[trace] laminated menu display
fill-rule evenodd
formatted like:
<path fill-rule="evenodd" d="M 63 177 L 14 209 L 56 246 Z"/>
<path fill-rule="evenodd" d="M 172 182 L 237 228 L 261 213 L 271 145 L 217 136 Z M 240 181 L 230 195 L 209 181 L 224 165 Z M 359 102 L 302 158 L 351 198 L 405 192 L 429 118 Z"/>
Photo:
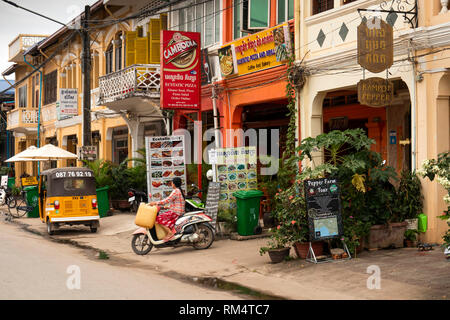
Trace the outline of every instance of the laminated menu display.
<path fill-rule="evenodd" d="M 257 189 L 257 166 L 256 147 L 241 147 L 237 148 L 227 148 L 212 150 L 213 154 L 210 153 L 210 157 L 217 166 L 216 173 L 216 181 L 220 183 L 220 189 L 219 208 L 223 210 L 231 209 L 233 211 L 237 209 L 236 199 L 233 195 L 234 192 L 241 190 L 248 190 Z"/>
<path fill-rule="evenodd" d="M 173 190 L 171 183 L 174 177 L 179 177 L 182 181 L 182 188 L 185 193 L 187 192 L 186 185 L 186 172 L 185 157 L 184 136 L 164 136 L 162 137 L 146 137 L 147 174 L 147 184 L 150 195 L 149 201 L 158 201 L 163 199 L 170 195 Z"/>

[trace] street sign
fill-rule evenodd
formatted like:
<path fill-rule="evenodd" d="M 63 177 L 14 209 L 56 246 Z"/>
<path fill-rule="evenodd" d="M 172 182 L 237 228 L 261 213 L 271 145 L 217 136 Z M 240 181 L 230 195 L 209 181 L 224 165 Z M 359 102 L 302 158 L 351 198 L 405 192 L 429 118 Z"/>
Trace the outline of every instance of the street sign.
<path fill-rule="evenodd" d="M 1 175 L 1 181 L 0 186 L 2 187 L 6 187 L 8 184 L 8 177 L 7 175 L 3 175 L 2 177 Z"/>
<path fill-rule="evenodd" d="M 383 107 L 391 104 L 393 98 L 394 86 L 392 82 L 386 79 L 374 77 L 366 80 L 360 80 L 357 86 L 358 90 L 358 101 L 363 105 L 374 107 Z"/>
<path fill-rule="evenodd" d="M 38 185 L 37 177 L 35 176 L 29 176 L 31 177 L 27 177 L 21 178 L 22 184 L 22 186 L 31 186 Z"/>
<path fill-rule="evenodd" d="M 391 67 L 393 63 L 393 28 L 381 19 L 377 17 L 374 17 L 370 19 L 362 21 L 357 30 L 357 51 L 358 63 L 364 68 L 373 73 L 379 73 Z"/>
<path fill-rule="evenodd" d="M 340 188 L 336 178 L 324 178 L 322 179 L 305 180 L 304 184 L 307 210 L 309 223 L 310 241 L 316 241 L 335 238 L 343 235 L 343 228 L 341 211 Z"/>

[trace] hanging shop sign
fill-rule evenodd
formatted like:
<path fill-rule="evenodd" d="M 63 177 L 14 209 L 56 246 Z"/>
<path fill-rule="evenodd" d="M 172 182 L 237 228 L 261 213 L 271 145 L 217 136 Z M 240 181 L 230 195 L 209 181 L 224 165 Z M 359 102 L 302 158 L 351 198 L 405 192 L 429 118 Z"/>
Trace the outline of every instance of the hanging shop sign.
<path fill-rule="evenodd" d="M 182 181 L 182 185 L 181 187 L 185 193 L 187 192 L 186 183 L 185 147 L 184 140 L 184 136 L 164 136 L 160 137 L 146 137 L 147 176 L 147 189 L 151 195 L 150 197 L 151 201 L 159 201 L 169 196 L 173 190 L 171 183 L 174 177 L 179 177 Z"/>
<path fill-rule="evenodd" d="M 81 160 L 95 161 L 97 158 L 97 146 L 80 146 L 82 147 L 77 147 L 78 159 Z"/>
<path fill-rule="evenodd" d="M 207 85 L 211 83 L 212 77 L 212 73 L 211 66 L 208 54 L 208 49 L 202 49 L 201 52 L 201 85 Z"/>
<path fill-rule="evenodd" d="M 64 117 L 65 116 L 74 116 L 78 115 L 78 89 L 60 89 L 59 111 L 60 115 Z"/>
<path fill-rule="evenodd" d="M 235 211 L 237 207 L 236 203 L 236 199 L 233 195 L 234 192 L 242 190 L 251 190 L 257 188 L 257 156 L 256 147 L 239 147 L 237 148 L 222 148 L 209 151 L 209 155 L 210 163 L 217 165 L 217 169 L 215 169 L 216 181 L 220 182 L 220 190 L 219 209 Z"/>
<path fill-rule="evenodd" d="M 394 86 L 392 82 L 386 79 L 380 78 L 375 77 L 364 80 L 360 80 L 357 85 L 358 91 L 358 101 L 363 105 L 374 107 L 383 107 L 391 104 L 392 100 L 393 100 Z"/>
<path fill-rule="evenodd" d="M 161 30 L 161 109 L 200 109 L 201 75 L 201 52 L 200 33 Z"/>
<path fill-rule="evenodd" d="M 336 179 L 325 178 L 321 179 L 304 180 L 304 185 L 310 233 L 310 241 L 317 241 L 339 237 L 343 235 L 343 228 L 341 212 L 340 187 Z"/>
<path fill-rule="evenodd" d="M 242 75 L 278 66 L 284 64 L 288 59 L 291 45 L 289 27 L 287 23 L 262 31 L 240 39 L 220 48 L 218 51 L 221 72 L 223 77 L 227 77 L 235 75 Z"/>
<path fill-rule="evenodd" d="M 3 175 L 2 177 L 1 175 L 1 180 L 0 187 L 6 187 L 8 184 L 8 177 L 7 175 Z"/>
<path fill-rule="evenodd" d="M 29 176 L 31 177 L 27 177 L 21 178 L 22 186 L 33 186 L 38 185 L 37 177 L 35 176 Z"/>
<path fill-rule="evenodd" d="M 393 27 L 378 17 L 372 17 L 374 18 L 362 21 L 357 30 L 357 47 L 358 63 L 364 68 L 373 73 L 379 73 L 391 67 L 393 63 L 393 47 L 394 43 L 393 38 Z"/>

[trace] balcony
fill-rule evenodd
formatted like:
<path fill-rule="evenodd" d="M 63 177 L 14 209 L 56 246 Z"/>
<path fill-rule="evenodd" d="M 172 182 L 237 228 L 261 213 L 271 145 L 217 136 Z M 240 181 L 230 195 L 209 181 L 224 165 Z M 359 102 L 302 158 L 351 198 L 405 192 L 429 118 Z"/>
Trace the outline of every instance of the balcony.
<path fill-rule="evenodd" d="M 48 36 L 40 35 L 27 35 L 21 34 L 15 38 L 9 45 L 9 62 L 13 62 L 18 63 L 23 62 L 23 55 L 22 57 L 23 52 L 33 46 L 33 45 L 46 38 Z"/>
<path fill-rule="evenodd" d="M 160 65 L 139 65 L 132 65 L 122 70 L 103 76 L 99 78 L 99 86 L 100 92 L 98 105 L 103 105 L 115 111 L 119 111 L 124 110 L 136 113 L 149 112 L 153 108 L 159 109 L 160 89 Z"/>
<path fill-rule="evenodd" d="M 7 115 L 7 130 L 15 131 L 15 132 L 27 134 L 37 132 L 37 122 L 38 124 L 37 110 L 31 109 L 18 108 L 8 112 Z"/>

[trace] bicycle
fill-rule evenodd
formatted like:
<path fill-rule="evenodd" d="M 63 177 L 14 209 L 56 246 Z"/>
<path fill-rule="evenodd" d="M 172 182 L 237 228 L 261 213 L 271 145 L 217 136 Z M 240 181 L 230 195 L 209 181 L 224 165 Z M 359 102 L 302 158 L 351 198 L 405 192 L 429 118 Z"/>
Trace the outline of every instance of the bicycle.
<path fill-rule="evenodd" d="M 8 208 L 9 212 L 12 217 L 17 218 L 23 217 L 26 213 L 33 211 L 34 207 L 28 205 L 24 196 L 25 195 L 24 191 L 21 191 L 21 198 L 20 200 L 16 200 L 16 203 L 15 207 L 10 208 L 9 206 Z"/>

